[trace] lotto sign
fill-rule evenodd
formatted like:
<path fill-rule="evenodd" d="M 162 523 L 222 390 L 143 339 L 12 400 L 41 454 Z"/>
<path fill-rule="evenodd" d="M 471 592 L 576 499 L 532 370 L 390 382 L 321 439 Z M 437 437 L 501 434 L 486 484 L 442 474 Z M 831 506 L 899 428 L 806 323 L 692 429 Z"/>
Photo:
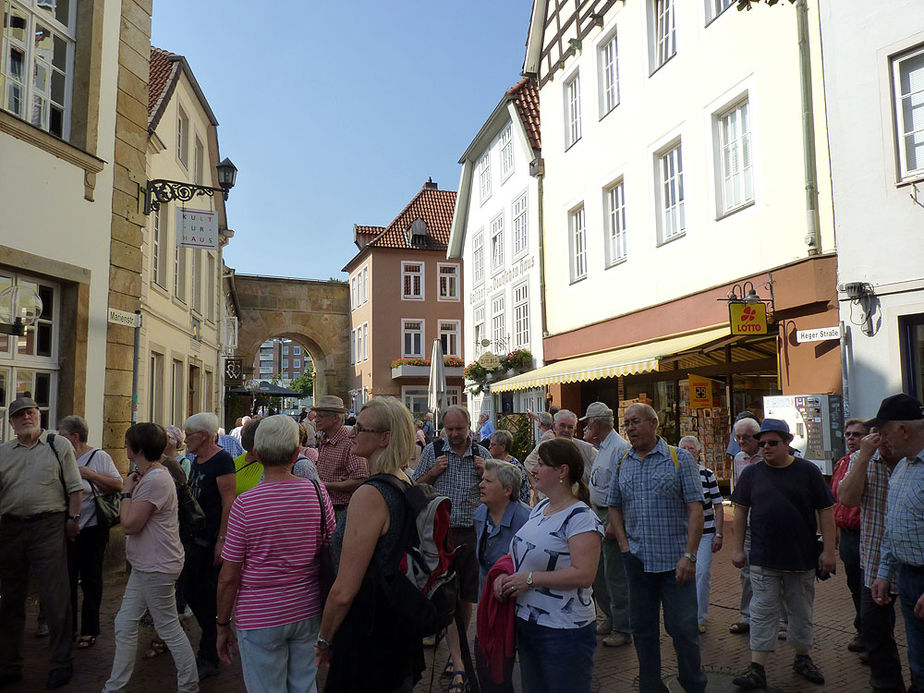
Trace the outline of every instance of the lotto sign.
<path fill-rule="evenodd" d="M 206 210 L 197 210 L 181 208 L 177 210 L 177 246 L 186 247 L 212 249 L 219 249 L 218 221 L 217 212 Z"/>
<path fill-rule="evenodd" d="M 757 335 L 768 334 L 766 307 L 763 303 L 729 303 L 729 312 L 730 330 L 732 335 Z"/>

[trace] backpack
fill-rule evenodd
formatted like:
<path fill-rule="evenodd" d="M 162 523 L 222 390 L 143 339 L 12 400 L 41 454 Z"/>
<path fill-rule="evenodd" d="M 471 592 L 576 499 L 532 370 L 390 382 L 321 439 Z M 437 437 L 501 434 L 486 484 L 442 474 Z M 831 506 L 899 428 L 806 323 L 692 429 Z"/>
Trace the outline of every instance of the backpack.
<path fill-rule="evenodd" d="M 450 524 L 451 499 L 438 493 L 431 485 L 417 484 L 409 486 L 390 474 L 380 474 L 370 477 L 390 485 L 404 497 L 409 514 L 401 531 L 398 560 L 394 564 L 379 572 L 380 584 L 391 606 L 416 636 L 423 637 L 438 634 L 452 622 L 455 614 L 459 588 L 459 579 L 454 569 L 455 547 L 451 539 Z"/>
<path fill-rule="evenodd" d="M 205 514 L 201 506 L 191 492 L 187 483 L 176 483 L 179 532 L 183 545 L 192 543 L 201 544 L 201 539 L 197 541 L 198 536 L 204 526 Z"/>

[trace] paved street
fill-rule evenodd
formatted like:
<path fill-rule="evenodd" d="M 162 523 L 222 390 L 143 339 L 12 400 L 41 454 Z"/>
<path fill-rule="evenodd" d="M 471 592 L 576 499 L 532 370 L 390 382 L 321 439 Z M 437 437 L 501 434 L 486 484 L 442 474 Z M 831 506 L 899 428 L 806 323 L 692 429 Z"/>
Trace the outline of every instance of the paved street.
<path fill-rule="evenodd" d="M 816 690 L 846 692 L 867 690 L 868 669 L 845 647 L 852 637 L 850 600 L 844 578 L 841 572 L 833 578 L 816 586 L 816 641 L 813 657 L 827 678 L 826 686 L 814 687 L 791 672 L 792 653 L 783 643 L 767 667 L 770 684 L 778 690 L 797 692 Z M 727 626 L 736 620 L 739 594 L 738 574 L 730 563 L 730 553 L 727 548 L 717 555 L 713 568 L 712 595 L 707 633 L 702 638 L 703 665 L 713 675 L 709 691 L 731 691 L 730 677 L 721 675 L 739 670 L 748 664 L 747 637 L 729 634 Z M 121 601 L 124 574 L 114 573 L 109 576 L 102 612 L 103 631 L 94 649 L 75 652 L 75 676 L 70 684 L 60 690 L 66 693 L 83 693 L 100 690 L 108 675 L 113 653 L 112 621 Z M 594 678 L 594 691 L 630 691 L 638 671 L 632 646 L 615 649 L 597 648 Z M 166 654 L 152 660 L 142 660 L 139 653 L 149 642 L 152 630 L 143 628 L 135 674 L 129 688 L 132 693 L 164 693 L 175 688 L 175 673 L 170 656 Z M 34 639 L 36 604 L 29 605 L 25 653 L 27 664 L 25 681 L 20 685 L 7 688 L 10 692 L 43 691 L 47 662 L 45 641 Z M 203 682 L 201 691 L 227 693 L 244 690 L 239 662 L 216 677 Z M 670 639 L 662 634 L 662 648 L 665 677 L 669 676 L 675 665 Z M 904 626 L 899 615 L 895 631 L 905 660 Z M 198 632 L 193 619 L 186 624 L 193 642 L 197 642 Z M 439 667 L 447 659 L 444 647 L 439 647 L 435 656 Z M 430 669 L 416 691 L 428 691 Z M 437 676 L 433 690 L 442 690 Z M 673 680 L 672 690 L 681 690 Z M 432 658 L 432 651 L 427 651 L 428 663 Z"/>

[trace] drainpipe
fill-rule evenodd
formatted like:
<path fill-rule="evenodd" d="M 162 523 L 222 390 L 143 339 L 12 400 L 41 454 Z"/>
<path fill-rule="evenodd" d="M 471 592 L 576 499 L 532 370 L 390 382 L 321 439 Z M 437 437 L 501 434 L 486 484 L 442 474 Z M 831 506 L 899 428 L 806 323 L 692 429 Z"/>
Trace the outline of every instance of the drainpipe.
<path fill-rule="evenodd" d="M 818 201 L 815 132 L 813 110 L 811 64 L 808 23 L 808 9 L 806 0 L 797 0 L 796 7 L 800 70 L 803 147 L 805 182 L 807 232 L 804 240 L 807 246 L 809 257 L 821 253 L 820 223 L 818 208 Z"/>
<path fill-rule="evenodd" d="M 545 296 L 545 289 L 546 285 L 544 263 L 544 217 L 543 200 L 544 162 L 541 158 L 536 161 L 536 176 L 538 184 L 538 214 L 539 234 L 538 239 L 539 269 L 541 330 L 542 338 L 548 337 L 547 320 L 547 312 Z M 545 361 L 544 354 L 543 349 L 543 361 Z"/>

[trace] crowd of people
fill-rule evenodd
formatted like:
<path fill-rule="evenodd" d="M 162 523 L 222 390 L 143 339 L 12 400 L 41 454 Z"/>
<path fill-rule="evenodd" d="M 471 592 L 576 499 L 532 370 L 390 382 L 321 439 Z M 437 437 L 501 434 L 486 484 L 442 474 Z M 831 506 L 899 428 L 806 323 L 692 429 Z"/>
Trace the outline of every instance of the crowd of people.
<path fill-rule="evenodd" d="M 42 429 L 38 405 L 24 396 L 7 407 L 14 438 L 0 447 L 0 686 L 22 680 L 26 592 L 33 575 L 49 635 L 48 689 L 65 685 L 73 674 L 73 648 L 90 649 L 100 636 L 103 564 L 111 523 L 103 500 L 117 495 L 129 575 L 114 627 L 115 655 L 104 691 L 127 690 L 134 669 L 140 624 L 151 621 L 158 635 L 144 657 L 171 651 L 180 691 L 192 691 L 239 655 L 247 691 L 315 691 L 323 667 L 326 691 L 412 691 L 425 669 L 424 640 L 395 598 L 410 547 L 422 537 L 408 491 L 420 483 L 450 502 L 447 518 L 455 619 L 444 631 L 449 657 L 439 673 L 448 691 L 463 693 L 477 680 L 482 691 L 513 691 L 514 662 L 518 660 L 523 691 L 590 691 L 598 636 L 605 647 L 635 646 L 639 691 L 667 691 L 661 668 L 661 616 L 676 653 L 679 685 L 688 692 L 706 690 L 699 638 L 708 626 L 711 563 L 726 541 L 725 507 L 714 473 L 702 460 L 701 441 L 687 434 L 673 445 L 659 435 L 659 416 L 647 403 L 625 408 L 620 436 L 611 406 L 594 401 L 583 417 L 564 409 L 533 415 L 542 436 L 520 462 L 510 433 L 456 405 L 416 422 L 405 405 L 393 397 L 374 397 L 351 420 L 341 398 L 326 394 L 296 418 L 284 415 L 245 417 L 225 436 L 214 413 L 193 414 L 181 428 L 141 422 L 128 428 L 124 442 L 129 474 L 123 479 L 110 455 L 89 445 L 87 422 L 77 415 L 61 419 L 57 434 Z M 847 646 L 870 665 L 870 688 L 875 691 L 914 691 L 924 676 L 924 406 L 902 393 L 885 399 L 874 419 L 845 422 L 846 453 L 828 482 L 815 464 L 800 458 L 786 421 L 744 413 L 734 424 L 733 527 L 725 554 L 741 572 L 740 617 L 729 630 L 749 637 L 751 663 L 733 681 L 743 691 L 767 687 L 767 662 L 782 638 L 794 649 L 793 672 L 812 684 L 824 685 L 825 676 L 812 659 L 815 584 L 833 572 L 839 554 L 853 605 L 855 638 Z M 894 635 L 896 602 L 902 608 L 912 683 L 907 687 Z M 195 650 L 183 627 L 187 604 L 202 633 Z M 478 608 L 478 636 L 469 644 L 467 629 Z"/>

